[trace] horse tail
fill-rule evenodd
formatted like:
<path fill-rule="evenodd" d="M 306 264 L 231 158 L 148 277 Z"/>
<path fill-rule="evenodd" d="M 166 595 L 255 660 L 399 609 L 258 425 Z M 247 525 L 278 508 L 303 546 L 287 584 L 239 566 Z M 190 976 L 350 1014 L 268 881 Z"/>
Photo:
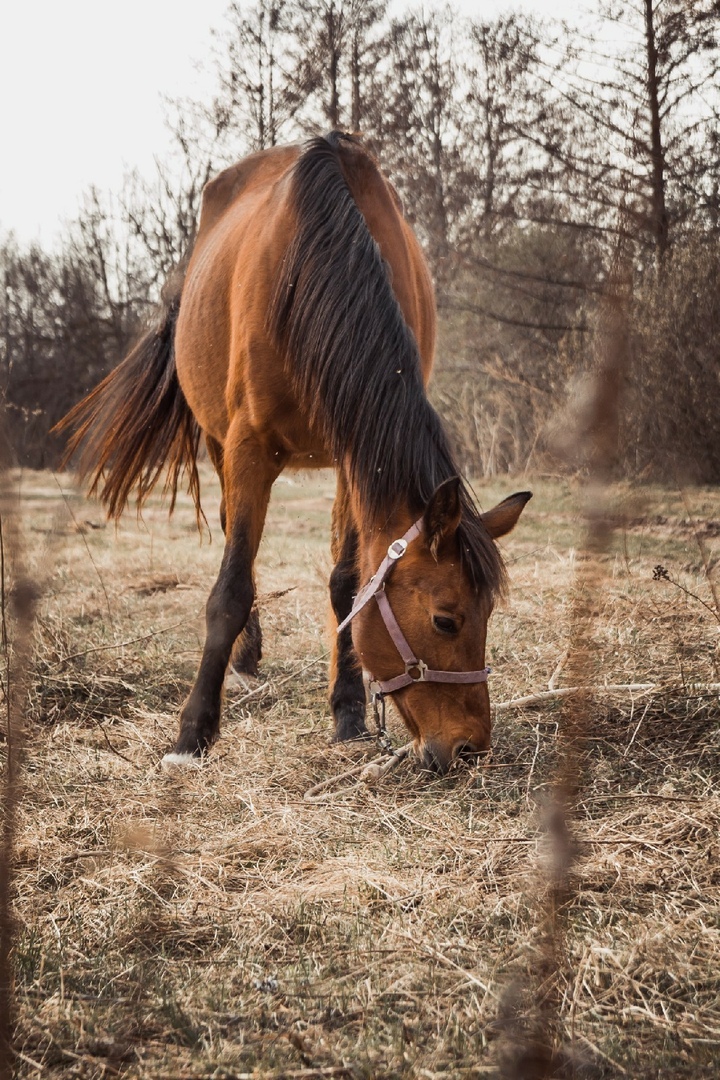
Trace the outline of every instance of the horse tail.
<path fill-rule="evenodd" d="M 167 466 L 164 494 L 170 494 L 170 514 L 174 508 L 182 472 L 187 472 L 189 493 L 193 499 L 199 527 L 202 516 L 197 458 L 201 430 L 191 411 L 179 382 L 175 363 L 174 340 L 184 273 L 178 272 L 167 282 L 156 318 L 118 366 L 56 425 L 54 432 L 72 431 L 62 462 L 62 468 L 78 452 L 77 469 L 81 481 L 89 480 L 89 495 L 98 495 L 110 518 L 117 521 L 127 504 L 133 489 L 137 488 L 137 506 L 139 511 L 159 480 L 163 468 Z"/>

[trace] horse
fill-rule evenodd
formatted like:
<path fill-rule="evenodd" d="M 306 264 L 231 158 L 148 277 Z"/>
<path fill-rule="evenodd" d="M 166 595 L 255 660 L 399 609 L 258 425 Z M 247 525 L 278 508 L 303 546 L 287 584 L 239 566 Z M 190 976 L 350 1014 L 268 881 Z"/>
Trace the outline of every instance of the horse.
<path fill-rule="evenodd" d="M 222 693 L 227 672 L 256 675 L 263 643 L 255 601 L 254 567 L 273 483 L 285 469 L 334 467 L 338 480 L 332 515 L 330 602 L 335 625 L 329 692 L 336 742 L 368 737 L 366 684 L 376 705 L 391 693 L 423 764 L 443 773 L 457 757 L 489 749 L 490 709 L 485 661 L 487 623 L 495 602 L 505 591 L 507 574 L 495 541 L 513 528 L 531 493 L 518 492 L 481 514 L 458 467 L 442 424 L 425 392 L 435 353 L 435 301 L 429 269 L 394 189 L 360 138 L 336 131 L 300 145 L 261 150 L 220 173 L 204 189 L 196 239 L 181 269 L 166 283 L 157 317 L 120 364 L 60 422 L 69 433 L 65 462 L 77 455 L 79 474 L 116 521 L 136 489 L 139 511 L 163 472 L 171 511 L 184 473 L 200 525 L 202 518 L 197 462 L 201 435 L 222 487 L 221 524 L 226 539 L 219 573 L 206 604 L 206 640 L 195 683 L 180 712 L 179 735 L 165 763 L 191 764 L 206 754 L 219 735 Z"/>

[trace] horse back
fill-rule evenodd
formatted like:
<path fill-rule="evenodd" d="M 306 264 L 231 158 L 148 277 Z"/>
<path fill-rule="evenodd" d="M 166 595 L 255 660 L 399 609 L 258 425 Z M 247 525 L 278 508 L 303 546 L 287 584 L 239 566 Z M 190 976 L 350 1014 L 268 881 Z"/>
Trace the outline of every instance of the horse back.
<path fill-rule="evenodd" d="M 434 356 L 435 338 L 435 315 L 433 289 L 427 265 L 414 233 L 404 218 L 400 199 L 391 183 L 383 176 L 374 159 L 360 143 L 347 141 L 339 146 L 340 160 L 347 183 L 392 274 L 393 287 L 406 320 L 415 333 L 423 363 L 430 370 Z M 203 193 L 198 235 L 200 242 L 224 215 L 231 214 L 234 206 L 249 202 L 253 193 L 274 191 L 281 180 L 286 179 L 301 150 L 297 145 L 260 151 L 227 168 L 206 184 Z M 293 212 L 282 197 L 276 200 L 275 215 L 285 231 Z"/>

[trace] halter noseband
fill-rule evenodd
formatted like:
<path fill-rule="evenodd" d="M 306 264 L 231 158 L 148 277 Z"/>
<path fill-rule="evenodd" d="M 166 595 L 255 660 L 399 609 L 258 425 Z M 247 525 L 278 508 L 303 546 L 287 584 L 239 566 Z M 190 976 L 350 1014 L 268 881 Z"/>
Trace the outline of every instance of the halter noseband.
<path fill-rule="evenodd" d="M 390 544 L 387 553 L 376 572 L 356 596 L 352 609 L 348 615 L 337 628 L 338 635 L 371 599 L 375 599 L 386 627 L 405 665 L 405 671 L 388 680 L 376 680 L 371 674 L 369 687 L 374 700 L 415 683 L 430 682 L 465 684 L 486 682 L 491 668 L 473 671 L 445 671 L 429 669 L 426 664 L 415 656 L 396 619 L 385 591 L 385 582 L 395 564 L 405 553 L 409 544 L 424 531 L 421 518 L 399 539 Z"/>

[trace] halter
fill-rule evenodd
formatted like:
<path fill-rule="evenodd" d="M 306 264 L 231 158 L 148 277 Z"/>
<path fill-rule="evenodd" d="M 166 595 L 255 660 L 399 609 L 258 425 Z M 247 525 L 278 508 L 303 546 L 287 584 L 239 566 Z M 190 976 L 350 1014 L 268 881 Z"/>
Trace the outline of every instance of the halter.
<path fill-rule="evenodd" d="M 379 705 L 384 723 L 384 696 L 415 683 L 432 682 L 462 684 L 485 683 L 491 671 L 489 667 L 474 671 L 446 671 L 429 669 L 425 662 L 416 657 L 398 624 L 385 591 L 385 582 L 397 561 L 404 556 L 409 544 L 423 532 L 422 518 L 411 526 L 403 537 L 390 543 L 386 555 L 375 573 L 357 595 L 351 611 L 337 628 L 338 635 L 374 597 L 389 634 L 406 668 L 403 672 L 387 680 L 376 680 L 371 674 L 369 684 L 372 703 L 380 722 Z"/>

